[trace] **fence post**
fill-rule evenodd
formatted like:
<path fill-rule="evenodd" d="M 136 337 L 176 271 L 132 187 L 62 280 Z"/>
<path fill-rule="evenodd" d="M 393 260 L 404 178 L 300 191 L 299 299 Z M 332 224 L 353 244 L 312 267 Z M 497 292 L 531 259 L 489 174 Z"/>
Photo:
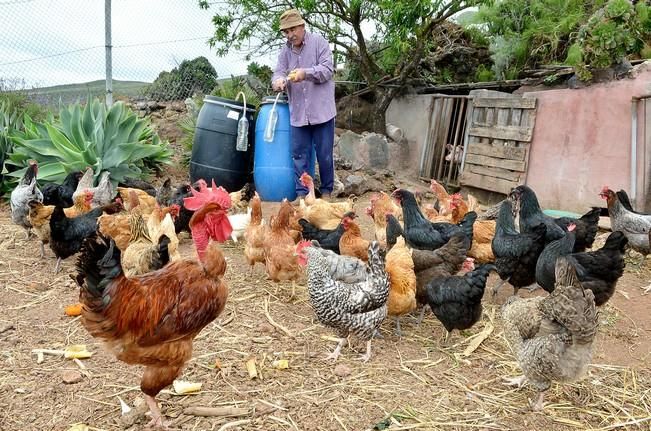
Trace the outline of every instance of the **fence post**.
<path fill-rule="evenodd" d="M 111 0 L 105 0 L 105 49 L 106 81 L 106 89 L 105 100 L 107 107 L 111 107 L 113 103 L 112 69 L 112 53 L 111 30 Z"/>

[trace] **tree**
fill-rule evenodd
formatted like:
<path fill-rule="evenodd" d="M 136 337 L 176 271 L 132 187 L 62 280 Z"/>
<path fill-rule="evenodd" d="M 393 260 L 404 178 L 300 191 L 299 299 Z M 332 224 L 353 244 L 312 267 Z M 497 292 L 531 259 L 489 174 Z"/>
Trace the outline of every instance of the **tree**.
<path fill-rule="evenodd" d="M 145 96 L 159 100 L 175 100 L 184 99 L 196 92 L 207 94 L 214 88 L 217 83 L 217 73 L 206 57 L 201 56 L 191 60 L 183 60 L 178 67 L 174 68 L 169 72 L 165 71 L 161 72 L 154 82 L 145 88 Z"/>
<path fill-rule="evenodd" d="M 215 31 L 210 43 L 218 48 L 218 54 L 224 55 L 231 49 L 248 50 L 250 57 L 278 50 L 283 41 L 279 31 L 279 17 L 282 12 L 293 7 L 300 9 L 310 29 L 324 35 L 335 47 L 336 52 L 348 62 L 356 62 L 360 74 L 374 94 L 375 108 L 372 129 L 380 134 L 385 132 L 385 113 L 392 99 L 402 91 L 421 60 L 431 47 L 431 40 L 438 27 L 453 15 L 470 7 L 482 4 L 487 0 L 325 0 L 317 2 L 313 0 L 298 0 L 294 3 L 263 0 L 226 0 L 221 2 L 213 18 Z M 370 37 L 362 31 L 370 25 L 374 28 L 374 34 Z M 211 6 L 208 1 L 199 0 L 200 7 L 207 9 Z M 380 47 L 374 50 L 371 46 Z"/>

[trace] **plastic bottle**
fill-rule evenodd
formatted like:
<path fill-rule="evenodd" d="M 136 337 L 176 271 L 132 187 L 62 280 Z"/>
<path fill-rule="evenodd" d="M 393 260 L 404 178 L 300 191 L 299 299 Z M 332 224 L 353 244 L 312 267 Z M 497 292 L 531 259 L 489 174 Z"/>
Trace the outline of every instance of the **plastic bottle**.
<path fill-rule="evenodd" d="M 247 151 L 248 143 L 248 128 L 249 124 L 244 111 L 241 117 L 238 122 L 238 129 L 236 145 L 236 151 Z"/>
<path fill-rule="evenodd" d="M 269 115 L 265 128 L 263 137 L 265 141 L 270 143 L 273 142 L 275 129 L 278 118 L 278 113 L 274 104 Z"/>

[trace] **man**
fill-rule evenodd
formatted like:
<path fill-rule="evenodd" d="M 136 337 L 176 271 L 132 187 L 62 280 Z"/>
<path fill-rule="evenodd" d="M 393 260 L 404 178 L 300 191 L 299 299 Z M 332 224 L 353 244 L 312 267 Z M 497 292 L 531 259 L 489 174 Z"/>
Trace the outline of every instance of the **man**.
<path fill-rule="evenodd" d="M 334 165 L 333 154 L 336 107 L 335 107 L 332 52 L 327 41 L 322 36 L 312 33 L 306 32 L 304 21 L 297 9 L 289 9 L 280 16 L 280 29 L 287 41 L 280 51 L 277 64 L 272 79 L 273 91 L 287 91 L 289 99 L 292 155 L 294 163 L 295 184 L 298 197 L 305 196 L 309 192 L 300 182 L 300 177 L 308 168 L 313 149 L 315 149 L 320 173 L 322 198 L 328 199 L 334 187 Z"/>

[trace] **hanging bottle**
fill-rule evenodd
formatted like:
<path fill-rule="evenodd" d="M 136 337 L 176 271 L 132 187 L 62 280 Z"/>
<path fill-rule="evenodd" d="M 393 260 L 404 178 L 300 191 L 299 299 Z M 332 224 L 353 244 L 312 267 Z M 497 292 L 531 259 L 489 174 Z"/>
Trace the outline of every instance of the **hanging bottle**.
<path fill-rule="evenodd" d="M 236 151 L 247 151 L 248 143 L 248 120 L 246 116 L 244 111 L 241 117 L 238 122 L 238 127 L 236 147 Z"/>
<path fill-rule="evenodd" d="M 267 120 L 266 126 L 264 131 L 264 135 L 263 137 L 265 141 L 270 143 L 273 142 L 275 129 L 278 118 L 278 113 L 274 104 Z"/>

